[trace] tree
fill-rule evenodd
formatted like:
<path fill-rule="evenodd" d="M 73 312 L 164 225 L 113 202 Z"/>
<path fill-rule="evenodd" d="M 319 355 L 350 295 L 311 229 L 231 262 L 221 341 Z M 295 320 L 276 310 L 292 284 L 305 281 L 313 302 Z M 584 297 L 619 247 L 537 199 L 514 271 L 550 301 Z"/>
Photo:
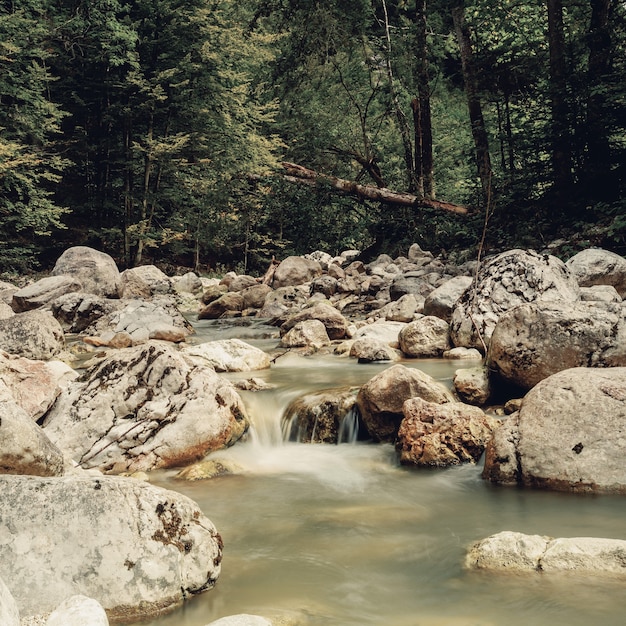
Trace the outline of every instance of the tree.
<path fill-rule="evenodd" d="M 470 33 L 465 20 L 465 14 L 464 1 L 455 3 L 451 10 L 455 33 L 459 48 L 471 128 L 474 141 L 477 168 L 482 190 L 483 200 L 487 206 L 490 195 L 492 184 L 492 172 L 488 138 L 483 115 L 481 102 L 478 91 L 478 84 L 474 62 Z"/>
<path fill-rule="evenodd" d="M 547 5 L 549 50 L 550 54 L 550 95 L 552 119 L 551 129 L 552 157 L 554 176 L 554 186 L 557 197 L 562 197 L 571 189 L 572 177 L 571 114 L 569 110 L 567 94 L 568 90 L 566 74 L 565 43 L 563 21 L 563 5 L 562 0 L 548 0 Z"/>
<path fill-rule="evenodd" d="M 48 54 L 44 46 L 46 31 L 44 27 L 45 5 L 32 2 L 5 2 L 0 5 L 0 215 L 2 219 L 0 230 L 0 258 L 4 267 L 22 268 L 29 263 L 23 252 L 32 248 L 38 236 L 48 236 L 53 229 L 62 227 L 61 219 L 66 210 L 54 201 L 53 192 L 65 164 L 54 149 L 54 141 L 63 113 L 48 97 L 51 77 L 47 67 Z"/>

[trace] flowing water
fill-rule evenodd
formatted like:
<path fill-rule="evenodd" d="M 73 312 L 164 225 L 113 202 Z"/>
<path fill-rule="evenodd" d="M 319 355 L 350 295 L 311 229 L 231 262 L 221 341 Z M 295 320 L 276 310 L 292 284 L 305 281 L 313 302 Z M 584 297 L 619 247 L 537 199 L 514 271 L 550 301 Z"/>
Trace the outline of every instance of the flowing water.
<path fill-rule="evenodd" d="M 270 370 L 229 377 L 261 377 L 277 387 L 270 392 L 241 392 L 255 426 L 248 440 L 212 456 L 237 464 L 242 472 L 205 481 L 187 482 L 176 479 L 173 471 L 156 474 L 151 482 L 181 492 L 196 500 L 221 533 L 225 544 L 221 575 L 215 588 L 187 602 L 182 608 L 142 626 L 202 626 L 227 614 L 250 613 L 275 618 L 277 624 L 357 626 L 556 626 L 621 626 L 626 623 L 626 581 L 570 575 L 500 574 L 465 571 L 462 564 L 468 544 L 502 530 L 554 536 L 590 536 L 626 539 L 626 501 L 625 497 L 576 495 L 494 487 L 480 479 L 481 467 L 468 465 L 442 470 L 420 470 L 398 467 L 393 447 L 362 442 L 334 445 L 289 443 L 282 440 L 280 418 L 289 401 L 306 392 L 332 387 L 361 384 L 388 365 L 363 365 L 341 357 L 302 357 L 290 353 L 278 358 Z M 405 362 L 448 384 L 460 363 L 430 360 Z M 277 344 L 260 329 L 222 327 L 218 336 L 238 336 L 267 349 Z M 197 341 L 213 339 L 218 325 L 200 326 Z"/>

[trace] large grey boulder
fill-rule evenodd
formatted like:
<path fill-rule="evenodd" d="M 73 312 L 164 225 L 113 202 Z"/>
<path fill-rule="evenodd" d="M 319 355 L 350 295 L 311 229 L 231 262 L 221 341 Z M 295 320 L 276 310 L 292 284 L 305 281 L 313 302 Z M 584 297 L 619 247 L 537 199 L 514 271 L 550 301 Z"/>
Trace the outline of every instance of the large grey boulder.
<path fill-rule="evenodd" d="M 0 576 L 0 623 L 4 626 L 20 626 L 20 619 L 18 606 L 10 591 Z"/>
<path fill-rule="evenodd" d="M 503 531 L 475 543 L 468 551 L 465 562 L 466 568 L 499 571 L 555 573 L 562 572 L 575 572 L 583 574 L 601 574 L 626 576 L 626 540 L 586 537 L 558 538 L 536 535 L 530 535 L 509 531 Z"/>
<path fill-rule="evenodd" d="M 259 370 L 269 368 L 271 364 L 270 356 L 266 352 L 239 339 L 224 339 L 187 346 L 183 349 L 183 353 L 191 357 L 197 358 L 201 362 L 210 366 L 218 372 L 235 372 Z"/>
<path fill-rule="evenodd" d="M 537 302 L 519 306 L 502 314 L 492 335 L 487 360 L 492 371 L 505 380 L 528 390 L 540 381 L 559 371 L 576 367 L 607 367 L 626 366 L 626 305 L 595 302 L 564 303 L 560 302 Z"/>
<path fill-rule="evenodd" d="M 92 366 L 81 379 L 73 383 L 62 393 L 44 421 L 44 433 L 84 468 L 97 467 L 108 473 L 128 472 L 185 465 L 198 460 L 209 452 L 234 443 L 247 431 L 248 421 L 242 401 L 232 384 L 208 366 L 201 365 L 163 343 L 151 342 L 116 352 Z"/>
<path fill-rule="evenodd" d="M 399 347 L 398 340 L 399 333 L 406 327 L 406 322 L 379 320 L 372 323 L 364 325 L 358 328 L 354 334 L 354 339 L 363 339 L 365 338 L 379 340 L 394 348 Z"/>
<path fill-rule="evenodd" d="M 101 604 L 96 600 L 83 595 L 74 595 L 61 602 L 49 616 L 46 622 L 45 626 L 109 626 L 109 621 L 105 611 Z"/>
<path fill-rule="evenodd" d="M 227 315 L 240 314 L 245 306 L 244 297 L 238 292 L 227 292 L 210 302 L 199 311 L 198 316 L 198 320 L 207 319 L 218 319 Z"/>
<path fill-rule="evenodd" d="M 44 432 L 19 405 L 9 398 L 10 392 L 5 388 L 0 388 L 0 453 L 0 474 L 19 474 L 41 476 L 59 476 L 65 472 L 65 460 L 62 451 L 54 444 L 50 440 Z"/>
<path fill-rule="evenodd" d="M 275 289 L 282 287 L 300 285 L 311 281 L 321 275 L 323 271 L 321 264 L 317 261 L 298 256 L 290 256 L 283 260 L 274 271 L 272 286 Z"/>
<path fill-rule="evenodd" d="M 79 594 L 95 599 L 103 606 L 113 621 L 134 621 L 160 613 L 213 586 L 220 572 L 222 541 L 214 526 L 193 501 L 182 495 L 131 478 L 74 475 L 56 478 L 43 478 L 20 476 L 0 476 L 0 520 L 0 573 L 17 602 L 22 617 L 52 612 L 66 598 Z"/>
<path fill-rule="evenodd" d="M 399 346 L 401 350 L 406 356 L 416 358 L 424 358 L 441 357 L 444 352 L 451 348 L 450 341 L 449 327 L 448 323 L 439 317 L 431 316 L 424 316 L 407 324 L 400 332 L 398 336 Z"/>
<path fill-rule="evenodd" d="M 557 373 L 541 381 L 526 394 L 519 411 L 507 418 L 496 431 L 486 450 L 483 477 L 495 483 L 577 492 L 605 492 L 626 493 L 626 440 L 623 435 L 626 428 L 626 367 L 604 368 L 574 368 Z"/>
<path fill-rule="evenodd" d="M 626 259 L 618 254 L 603 249 L 591 248 L 577 253 L 566 262 L 567 267 L 572 273 L 581 287 L 588 287 L 596 285 L 610 285 L 614 287 L 622 298 L 626 298 Z"/>
<path fill-rule="evenodd" d="M 266 294 L 263 305 L 256 315 L 260 318 L 269 318 L 283 321 L 292 312 L 301 308 L 306 304 L 308 297 L 308 292 L 298 287 L 289 286 L 272 290 Z"/>
<path fill-rule="evenodd" d="M 490 438 L 496 422 L 477 407 L 458 402 L 449 402 L 442 404 L 424 401 L 421 397 L 407 399 L 403 406 L 404 418 L 400 425 L 395 446 L 401 464 L 426 467 L 445 467 L 469 462 L 476 463 L 483 454 L 486 443 Z"/>
<path fill-rule="evenodd" d="M 32 421 L 36 421 L 48 411 L 60 393 L 62 389 L 68 386 L 70 382 L 76 379 L 79 375 L 70 366 L 60 361 L 42 361 L 28 359 L 0 351 L 0 387 L 6 387 L 10 394 L 10 399 L 14 400 L 28 415 Z"/>
<path fill-rule="evenodd" d="M 245 310 L 251 308 L 256 309 L 260 309 L 264 306 L 267 295 L 272 292 L 272 288 L 268 285 L 264 284 L 255 284 L 242 290 L 240 294 L 243 298 L 243 305 Z"/>
<path fill-rule="evenodd" d="M 348 325 L 346 318 L 331 304 L 324 302 L 319 302 L 305 308 L 301 311 L 289 316 L 280 327 L 281 336 L 285 334 L 297 324 L 305 320 L 309 320 L 313 319 L 321 321 L 324 325 L 327 333 L 330 340 L 342 339 L 346 336 Z"/>
<path fill-rule="evenodd" d="M 184 341 L 188 336 L 194 332 L 192 327 L 171 299 L 167 297 L 155 297 L 149 301 L 136 300 L 122 301 L 123 306 L 99 318 L 92 325 L 85 329 L 85 334 L 106 336 L 107 332 L 110 337 L 118 333 L 127 333 L 135 344 L 151 339 L 169 341 L 176 343 Z"/>
<path fill-rule="evenodd" d="M 15 292 L 13 296 L 11 305 L 14 311 L 18 313 L 39 308 L 48 304 L 56 298 L 65 294 L 80 291 L 83 285 L 73 277 L 63 275 L 44 277 Z"/>
<path fill-rule="evenodd" d="M 564 264 L 554 256 L 540 255 L 534 252 L 515 249 L 503 253 L 486 261 L 481 267 L 478 273 L 476 283 L 466 290 L 454 309 L 450 323 L 451 340 L 455 346 L 472 347 L 483 350 L 485 345 L 489 344 L 494 329 L 501 315 L 516 306 L 530 302 L 543 301 L 576 302 L 579 298 L 579 286 Z"/>
<path fill-rule="evenodd" d="M 454 400 L 453 396 L 444 385 L 420 370 L 397 364 L 384 370 L 365 383 L 361 388 L 357 397 L 357 405 L 365 425 L 374 440 L 384 442 L 394 442 L 400 425 L 404 417 L 403 410 L 404 402 L 410 398 L 419 397 L 430 402 L 441 403 L 450 402 Z"/>
<path fill-rule="evenodd" d="M 306 319 L 297 323 L 281 337 L 279 345 L 284 347 L 291 348 L 305 347 L 313 350 L 317 350 L 330 344 L 330 339 L 326 327 L 323 322 L 317 319 Z"/>
<path fill-rule="evenodd" d="M 364 337 L 353 341 L 349 352 L 349 356 L 357 359 L 359 363 L 365 363 L 387 361 L 397 361 L 402 358 L 402 354 L 398 351 L 394 349 L 387 343 L 381 340 L 367 337 Z"/>
<path fill-rule="evenodd" d="M 120 272 L 113 258 L 107 254 L 85 246 L 76 246 L 68 249 L 60 256 L 51 272 L 51 276 L 65 275 L 72 276 L 81 283 L 84 291 L 106 297 L 115 298 L 119 297 L 119 290 L 121 285 Z"/>
<path fill-rule="evenodd" d="M 96 295 L 83 292 L 72 292 L 58 297 L 50 303 L 50 309 L 55 318 L 61 325 L 65 332 L 78 334 L 83 332 L 90 327 L 96 327 L 97 321 L 123 308 L 123 303 L 118 299 L 111 299 Z"/>
<path fill-rule="evenodd" d="M 450 322 L 454 308 L 461 297 L 473 282 L 472 278 L 467 276 L 457 276 L 449 279 L 429 293 L 425 299 L 423 310 L 424 315 L 432 316 L 436 316 L 448 322 Z"/>
<path fill-rule="evenodd" d="M 156 295 L 168 295 L 173 293 L 174 289 L 172 281 L 166 274 L 154 265 L 145 265 L 127 269 L 123 271 L 120 276 L 121 283 L 120 292 L 120 297 L 127 299 L 149 299 Z"/>
<path fill-rule="evenodd" d="M 21 313 L 0 321 L 0 349 L 8 353 L 19 355 L 33 360 L 49 360 L 60 354 L 64 347 L 64 333 L 61 326 L 51 313 L 40 309 Z"/>

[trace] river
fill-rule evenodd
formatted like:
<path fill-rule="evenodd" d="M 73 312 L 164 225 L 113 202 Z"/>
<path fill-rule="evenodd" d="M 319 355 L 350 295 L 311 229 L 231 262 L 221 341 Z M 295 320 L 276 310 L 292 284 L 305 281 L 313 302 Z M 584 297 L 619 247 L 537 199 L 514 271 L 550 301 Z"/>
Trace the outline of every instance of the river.
<path fill-rule="evenodd" d="M 590 536 L 626 539 L 626 498 L 567 494 L 497 487 L 480 479 L 481 464 L 434 470 L 400 468 L 392 446 L 364 442 L 330 445 L 283 442 L 280 423 L 283 411 L 292 399 L 311 390 L 361 384 L 388 365 L 362 365 L 351 359 L 333 356 L 302 357 L 292 353 L 279 357 L 270 370 L 228 376 L 232 378 L 257 376 L 276 386 L 273 391 L 241 392 L 255 427 L 247 441 L 212 456 L 231 461 L 242 469 L 239 473 L 204 481 L 188 482 L 177 479 L 174 472 L 155 472 L 152 482 L 192 497 L 219 529 L 225 544 L 221 575 L 215 588 L 187 602 L 182 608 L 159 618 L 142 622 L 142 626 L 203 626 L 225 615 L 252 613 L 275 619 L 275 624 L 306 626 L 529 626 L 622 626 L 626 621 L 626 588 L 623 581 L 574 575 L 508 574 L 465 571 L 463 561 L 468 544 L 502 530 L 561 537 Z M 199 323 L 197 341 L 238 336 L 255 345 L 269 349 L 277 344 L 268 328 Z M 454 371 L 465 364 L 446 360 L 404 361 L 405 366 L 418 367 L 451 387 Z"/>

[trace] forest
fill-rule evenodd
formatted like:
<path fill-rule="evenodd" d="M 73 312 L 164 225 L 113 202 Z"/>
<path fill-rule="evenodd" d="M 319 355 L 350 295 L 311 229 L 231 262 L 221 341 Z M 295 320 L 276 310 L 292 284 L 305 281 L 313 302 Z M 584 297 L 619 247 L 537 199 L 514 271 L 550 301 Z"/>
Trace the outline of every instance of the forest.
<path fill-rule="evenodd" d="M 70 245 L 88 245 L 111 254 L 122 268 L 148 263 L 212 273 L 228 269 L 249 273 L 263 272 L 272 258 L 321 250 L 334 254 L 354 247 L 370 258 L 380 253 L 401 254 L 413 241 L 437 254 L 459 256 L 520 246 L 541 250 L 549 245 L 563 256 L 592 245 L 626 254 L 626 2 L 620 0 L 133 0 L 0 0 L 0 273 L 44 270 Z"/>

